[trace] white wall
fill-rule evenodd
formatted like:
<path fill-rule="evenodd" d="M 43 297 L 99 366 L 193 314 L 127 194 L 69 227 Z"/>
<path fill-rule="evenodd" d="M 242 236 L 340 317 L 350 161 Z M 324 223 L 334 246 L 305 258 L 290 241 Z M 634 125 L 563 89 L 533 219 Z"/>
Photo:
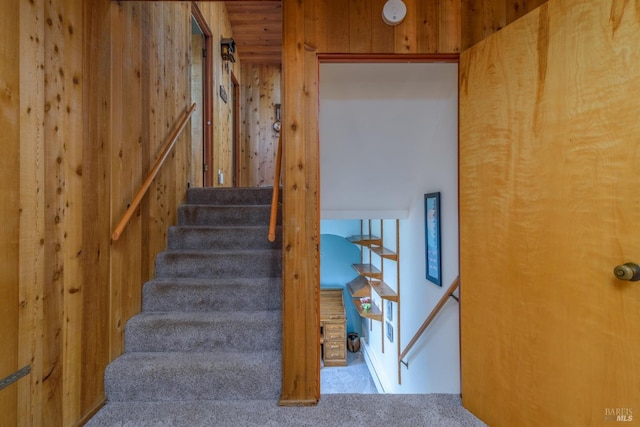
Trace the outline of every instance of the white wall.
<path fill-rule="evenodd" d="M 400 325 L 400 345 L 404 348 L 458 273 L 457 138 L 457 64 L 320 64 L 321 219 L 400 218 Z M 390 343 L 382 334 L 382 322 L 373 321 L 366 348 L 386 393 L 460 393 L 458 305 L 451 299 L 408 357 L 409 368 L 401 367 L 402 385 L 398 385 L 397 360 L 398 317 L 395 305 L 393 318 L 394 342 Z M 424 193 L 441 191 L 443 287 L 439 287 L 426 280 L 424 252 Z M 385 221 L 385 246 L 395 247 L 394 239 L 395 221 Z M 395 269 L 385 264 L 385 282 L 396 288 Z M 381 352 L 383 339 L 385 351 Z"/>

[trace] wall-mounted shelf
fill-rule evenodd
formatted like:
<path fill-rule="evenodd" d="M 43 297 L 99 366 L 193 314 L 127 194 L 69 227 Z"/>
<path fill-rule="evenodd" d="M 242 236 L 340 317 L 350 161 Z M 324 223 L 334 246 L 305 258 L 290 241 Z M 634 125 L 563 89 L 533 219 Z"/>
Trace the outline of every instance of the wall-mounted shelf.
<path fill-rule="evenodd" d="M 384 300 L 389 300 L 397 303 L 399 299 L 398 294 L 383 281 L 376 281 L 370 280 L 369 283 L 370 287 Z"/>
<path fill-rule="evenodd" d="M 350 294 L 353 298 L 370 297 L 371 295 L 371 288 L 367 279 L 363 276 L 359 275 L 346 285 L 348 290 Z M 359 305 L 359 303 L 355 305 Z"/>
<path fill-rule="evenodd" d="M 380 246 L 382 245 L 382 240 L 380 237 L 370 234 L 363 235 L 355 235 L 346 238 L 352 243 L 369 247 L 373 245 Z"/>
<path fill-rule="evenodd" d="M 358 274 L 369 278 L 378 279 L 382 279 L 382 271 L 380 270 L 372 264 L 352 264 L 353 268 L 355 269 Z"/>
<path fill-rule="evenodd" d="M 359 298 L 358 299 L 354 299 L 354 303 L 361 317 L 362 317 L 378 321 L 382 321 L 383 317 L 382 311 L 372 301 L 370 310 L 362 310 Z"/>
<path fill-rule="evenodd" d="M 360 276 L 347 285 L 352 297 L 357 298 L 365 296 L 371 296 L 371 289 L 382 299 L 395 302 L 399 302 L 399 294 L 391 288 L 388 284 L 384 282 L 384 271 L 379 269 L 375 265 L 371 263 L 371 255 L 369 255 L 370 263 L 352 264 L 353 267 Z M 383 247 L 382 226 L 381 220 L 381 235 L 365 234 L 354 235 L 346 238 L 353 243 L 368 248 L 370 252 L 376 255 L 383 259 L 399 262 L 398 251 L 394 251 L 390 249 Z M 374 315 L 363 315 L 361 316 L 377 320 L 382 320 L 382 316 Z M 397 231 L 396 233 L 396 247 L 399 248 Z M 360 309 L 360 303 L 359 299 L 355 305 Z M 370 224 L 368 229 L 371 230 Z"/>
<path fill-rule="evenodd" d="M 380 219 L 380 225 L 374 229 L 371 219 L 366 220 L 360 219 L 360 234 L 347 237 L 350 242 L 361 246 L 361 263 L 351 265 L 359 275 L 347 284 L 347 288 L 361 317 L 381 322 L 380 329 L 382 334 L 381 345 L 381 352 L 385 353 L 385 339 L 391 342 L 395 340 L 398 354 L 400 354 L 401 331 L 400 324 L 400 251 L 399 238 L 400 234 L 399 219 L 395 219 L 395 251 L 384 247 L 384 220 Z M 363 310 L 360 298 L 370 297 L 371 306 L 369 310 Z M 385 265 L 389 265 L 390 260 L 395 266 L 395 273 L 385 273 Z M 384 281 L 385 275 L 391 284 L 395 278 L 396 290 Z M 387 314 L 386 310 L 393 310 L 394 304 L 397 311 L 395 318 L 391 316 L 392 312 Z M 400 362 L 398 362 L 398 383 L 401 384 L 401 373 Z M 374 329 L 374 322 L 369 322 L 370 331 Z M 368 264 L 364 258 L 368 258 Z M 374 234 L 379 232 L 379 236 Z M 394 337 L 394 327 L 396 332 Z"/>
<path fill-rule="evenodd" d="M 371 250 L 379 256 L 386 259 L 397 261 L 398 259 L 398 254 L 395 252 L 389 249 L 385 248 L 381 246 L 373 246 L 372 245 Z"/>

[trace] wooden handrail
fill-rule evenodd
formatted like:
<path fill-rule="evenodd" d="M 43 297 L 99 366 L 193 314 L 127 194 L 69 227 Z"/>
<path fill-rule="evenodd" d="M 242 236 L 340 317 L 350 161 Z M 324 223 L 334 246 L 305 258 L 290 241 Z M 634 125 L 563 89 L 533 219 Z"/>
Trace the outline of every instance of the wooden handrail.
<path fill-rule="evenodd" d="M 426 330 L 430 324 L 435 318 L 447 301 L 449 297 L 453 296 L 453 292 L 458 288 L 459 284 L 459 276 L 457 276 L 443 295 L 429 315 L 422 325 L 411 340 L 403 352 L 399 355 L 398 360 L 408 366 L 403 360 L 405 357 L 416 343 L 420 337 Z"/>
<path fill-rule="evenodd" d="M 277 215 L 279 195 L 279 184 L 281 171 L 282 155 L 282 132 L 280 132 L 277 149 L 276 160 L 276 168 L 274 176 L 274 180 L 272 198 L 271 208 L 269 229 L 268 234 L 268 239 L 270 242 L 274 242 L 276 237 L 276 231 Z"/>
<path fill-rule="evenodd" d="M 196 108 L 196 103 L 193 103 L 189 110 L 185 114 L 184 118 L 180 122 L 178 126 L 171 135 L 170 139 L 139 190 L 123 216 L 118 223 L 111 236 L 112 240 L 118 240 L 123 231 L 148 190 L 153 180 L 174 146 L 177 140 Z"/>

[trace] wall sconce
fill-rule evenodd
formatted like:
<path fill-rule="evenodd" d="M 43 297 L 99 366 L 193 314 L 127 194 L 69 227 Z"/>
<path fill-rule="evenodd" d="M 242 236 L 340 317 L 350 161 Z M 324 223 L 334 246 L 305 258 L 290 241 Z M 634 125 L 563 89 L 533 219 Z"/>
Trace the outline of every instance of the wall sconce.
<path fill-rule="evenodd" d="M 235 42 L 233 38 L 221 38 L 221 55 L 223 60 L 228 61 L 235 62 L 235 56 L 234 58 L 235 48 Z"/>
<path fill-rule="evenodd" d="M 383 7 L 382 14 L 382 18 L 385 23 L 392 26 L 398 25 L 405 18 L 407 10 L 406 6 L 402 0 L 388 0 Z"/>

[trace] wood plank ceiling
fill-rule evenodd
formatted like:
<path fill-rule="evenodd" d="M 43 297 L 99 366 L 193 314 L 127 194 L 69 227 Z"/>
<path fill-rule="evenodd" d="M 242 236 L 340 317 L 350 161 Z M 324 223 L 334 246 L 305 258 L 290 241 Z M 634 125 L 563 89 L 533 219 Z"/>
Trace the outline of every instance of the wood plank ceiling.
<path fill-rule="evenodd" d="M 236 54 L 243 63 L 264 64 L 280 64 L 282 53 L 282 1 L 266 1 L 226 1 L 225 3 L 236 46 Z"/>

